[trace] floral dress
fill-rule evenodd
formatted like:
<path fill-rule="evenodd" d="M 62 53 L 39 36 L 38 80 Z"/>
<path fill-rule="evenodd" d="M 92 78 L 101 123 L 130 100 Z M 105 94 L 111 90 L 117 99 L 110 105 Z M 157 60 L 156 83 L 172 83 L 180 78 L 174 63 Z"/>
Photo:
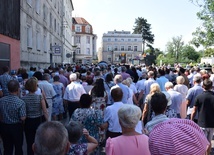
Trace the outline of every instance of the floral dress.
<path fill-rule="evenodd" d="M 82 143 L 84 144 L 73 144 L 71 145 L 68 153 L 66 154 L 69 155 L 87 155 L 87 143 Z"/>
<path fill-rule="evenodd" d="M 58 84 L 54 84 L 54 83 L 52 84 L 55 91 L 57 95 L 56 96 L 53 100 L 53 104 L 52 115 L 58 115 L 63 113 L 64 111 L 62 93 L 63 93 L 63 89 L 64 85 L 62 83 Z"/>
<path fill-rule="evenodd" d="M 104 123 L 103 119 L 103 115 L 102 117 L 100 110 L 97 110 L 89 108 L 77 108 L 72 115 L 71 119 L 74 121 L 79 121 L 83 126 L 85 128 L 89 131 L 89 134 L 97 140 L 99 141 L 99 126 Z M 86 143 L 87 141 L 84 135 L 80 139 L 80 143 Z"/>

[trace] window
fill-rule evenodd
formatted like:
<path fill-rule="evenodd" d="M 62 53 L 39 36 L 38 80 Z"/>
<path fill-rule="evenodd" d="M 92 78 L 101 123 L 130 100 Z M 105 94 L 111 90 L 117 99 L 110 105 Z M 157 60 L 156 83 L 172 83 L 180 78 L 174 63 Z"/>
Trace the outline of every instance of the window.
<path fill-rule="evenodd" d="M 134 51 L 138 51 L 138 47 L 136 46 L 134 46 Z"/>
<path fill-rule="evenodd" d="M 132 39 L 128 39 L 129 43 L 131 40 Z"/>
<path fill-rule="evenodd" d="M 117 37 L 116 39 L 115 37 L 115 41 L 118 41 Z"/>
<path fill-rule="evenodd" d="M 32 7 L 32 0 L 27 0 L 27 4 Z"/>
<path fill-rule="evenodd" d="M 50 28 L 52 28 L 52 13 L 50 13 Z"/>
<path fill-rule="evenodd" d="M 122 42 L 124 42 L 124 39 L 121 39 Z"/>
<path fill-rule="evenodd" d="M 77 54 L 80 54 L 81 53 L 80 48 L 77 48 L 76 51 Z"/>
<path fill-rule="evenodd" d="M 114 49 L 116 52 L 118 50 L 118 46 L 115 46 Z"/>
<path fill-rule="evenodd" d="M 87 36 L 87 44 L 90 44 L 90 36 Z"/>
<path fill-rule="evenodd" d="M 47 52 L 47 39 L 46 35 L 44 35 L 43 44 L 43 48 L 44 52 Z"/>
<path fill-rule="evenodd" d="M 90 48 L 87 48 L 87 54 L 90 54 Z"/>
<path fill-rule="evenodd" d="M 40 14 L 40 0 L 36 0 L 36 13 L 39 14 Z"/>
<path fill-rule="evenodd" d="M 108 38 L 109 43 L 111 40 L 111 38 Z"/>
<path fill-rule="evenodd" d="M 128 46 L 128 51 L 131 51 L 132 50 L 131 46 Z"/>
<path fill-rule="evenodd" d="M 44 18 L 42 19 L 46 20 L 46 7 L 47 6 L 43 5 L 43 16 Z"/>
<path fill-rule="evenodd" d="M 30 27 L 27 27 L 27 46 L 28 48 L 32 48 L 32 27 L 28 26 Z"/>
<path fill-rule="evenodd" d="M 56 33 L 56 19 L 54 19 L 54 30 Z"/>
<path fill-rule="evenodd" d="M 121 46 L 121 51 L 124 51 L 124 46 Z"/>
<path fill-rule="evenodd" d="M 82 30 L 81 31 L 81 26 L 77 25 L 75 27 L 75 32 L 81 32 Z"/>
<path fill-rule="evenodd" d="M 40 37 L 40 33 L 38 31 L 36 34 L 36 48 L 39 52 L 41 50 L 40 45 L 41 38 Z"/>
<path fill-rule="evenodd" d="M 112 60 L 112 56 L 110 55 L 106 56 L 109 57 L 107 59 L 110 63 Z"/>
<path fill-rule="evenodd" d="M 58 25 L 58 27 L 57 30 L 59 36 L 60 27 L 59 22 Z"/>
<path fill-rule="evenodd" d="M 138 39 L 134 39 L 135 43 L 137 40 Z"/>
<path fill-rule="evenodd" d="M 75 38 L 76 42 L 74 43 L 81 43 L 80 40 L 80 36 L 76 36 Z"/>
<path fill-rule="evenodd" d="M 90 33 L 90 26 L 88 26 L 90 25 L 86 26 L 86 33 Z"/>
<path fill-rule="evenodd" d="M 112 51 L 112 47 L 110 46 L 108 46 L 107 49 L 107 51 Z"/>

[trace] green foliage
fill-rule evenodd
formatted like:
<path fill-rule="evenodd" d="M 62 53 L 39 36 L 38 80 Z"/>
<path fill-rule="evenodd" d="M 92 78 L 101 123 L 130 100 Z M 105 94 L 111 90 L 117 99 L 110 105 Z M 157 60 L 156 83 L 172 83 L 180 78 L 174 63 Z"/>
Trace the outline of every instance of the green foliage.
<path fill-rule="evenodd" d="M 193 36 L 194 36 L 193 40 L 190 42 L 193 44 L 197 47 L 198 47 L 201 45 L 206 48 L 210 47 L 210 46 L 214 45 L 214 1 L 212 0 L 205 0 L 201 1 L 197 0 L 189 0 L 193 3 L 201 8 L 201 11 L 197 13 L 198 18 L 203 21 L 203 22 L 202 26 L 198 27 L 194 33 L 193 31 Z"/>
<path fill-rule="evenodd" d="M 172 41 L 168 42 L 166 46 L 167 48 L 167 50 L 166 51 L 168 56 L 172 58 L 175 58 L 175 61 L 178 62 L 181 56 L 182 49 L 184 45 L 184 42 L 182 40 L 182 36 L 176 36 L 178 37 L 174 37 L 173 36 Z"/>
<path fill-rule="evenodd" d="M 143 44 L 143 52 L 144 54 L 145 44 L 151 48 L 154 41 L 154 34 L 152 34 L 151 29 L 151 24 L 148 23 L 147 20 L 141 17 L 137 17 L 139 18 L 135 19 L 135 23 L 133 31 L 133 34 L 142 34 Z"/>
<path fill-rule="evenodd" d="M 211 57 L 209 56 L 214 56 L 214 49 L 212 48 L 207 48 L 204 52 L 204 56 Z"/>
<path fill-rule="evenodd" d="M 189 45 L 185 45 L 182 50 L 182 55 L 183 59 L 185 59 L 190 60 L 186 62 L 197 62 L 200 56 L 199 52 L 196 52 L 196 51 L 193 47 Z"/>

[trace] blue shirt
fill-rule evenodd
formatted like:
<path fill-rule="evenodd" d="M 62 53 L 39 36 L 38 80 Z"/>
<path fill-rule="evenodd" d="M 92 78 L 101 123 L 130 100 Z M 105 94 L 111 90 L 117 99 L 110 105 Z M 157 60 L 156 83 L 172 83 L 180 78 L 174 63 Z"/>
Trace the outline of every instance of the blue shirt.
<path fill-rule="evenodd" d="M 178 92 L 173 90 L 174 89 L 169 89 L 171 90 L 166 91 L 170 94 L 172 103 L 170 106 L 170 108 L 174 109 L 177 114 L 180 114 L 180 107 L 182 103 L 182 94 Z"/>
<path fill-rule="evenodd" d="M 150 78 L 144 82 L 144 86 L 143 87 L 145 88 L 141 89 L 144 91 L 144 95 L 147 96 L 150 92 L 150 86 L 154 83 L 158 83 L 152 78 Z"/>
<path fill-rule="evenodd" d="M 129 92 L 129 88 L 125 85 L 121 83 L 119 83 L 117 84 L 110 89 L 112 90 L 119 87 L 121 88 L 123 93 L 122 101 L 125 105 L 127 102 L 129 97 L 130 99 L 131 96 Z"/>
<path fill-rule="evenodd" d="M 160 87 L 161 91 L 166 91 L 165 88 L 165 83 L 169 81 L 165 76 L 160 76 L 160 77 L 156 79 L 156 80 Z"/>
<path fill-rule="evenodd" d="M 21 123 L 21 117 L 25 117 L 26 115 L 26 105 L 24 101 L 20 99 L 19 98 L 19 97 L 15 95 L 9 94 L 9 95 L 4 97 L 0 99 L 0 114 L 2 118 L 2 123 L 9 124 L 14 124 Z"/>
<path fill-rule="evenodd" d="M 198 85 L 193 85 L 195 86 L 189 89 L 187 94 L 186 99 L 190 101 L 189 107 L 192 108 L 194 105 L 196 96 L 197 96 L 203 92 L 203 89 L 200 84 L 196 84 Z"/>

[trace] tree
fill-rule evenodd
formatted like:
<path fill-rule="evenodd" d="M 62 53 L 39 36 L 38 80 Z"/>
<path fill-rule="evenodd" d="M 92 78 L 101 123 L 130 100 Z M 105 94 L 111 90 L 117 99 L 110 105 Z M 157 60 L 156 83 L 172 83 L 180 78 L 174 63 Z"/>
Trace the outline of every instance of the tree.
<path fill-rule="evenodd" d="M 204 55 L 208 57 L 213 56 L 214 56 L 214 49 L 212 48 L 208 48 L 204 51 Z"/>
<path fill-rule="evenodd" d="M 171 42 L 168 42 L 166 46 L 167 48 L 167 50 L 166 51 L 168 56 L 172 58 L 175 58 L 176 62 L 178 62 L 181 55 L 182 49 L 184 45 L 184 42 L 182 40 L 182 36 L 176 36 L 178 37 L 173 37 Z"/>
<path fill-rule="evenodd" d="M 202 9 L 201 11 L 197 13 L 198 18 L 203 21 L 203 23 L 199 28 L 198 26 L 195 32 L 193 32 L 194 39 L 193 37 L 192 43 L 197 47 L 198 47 L 201 45 L 206 48 L 207 48 L 210 46 L 214 45 L 214 1 L 212 0 L 190 0 L 192 3 L 196 5 Z"/>
<path fill-rule="evenodd" d="M 151 24 L 148 23 L 147 20 L 141 17 L 137 17 L 139 18 L 135 19 L 135 23 L 133 31 L 133 34 L 142 34 L 143 44 L 143 53 L 144 55 L 145 45 L 146 45 L 150 47 L 150 50 L 154 41 L 154 34 L 152 34 L 151 29 Z"/>
<path fill-rule="evenodd" d="M 182 55 L 183 59 L 187 59 L 188 61 L 186 62 L 197 62 L 200 56 L 201 55 L 197 52 L 196 51 L 193 47 L 189 45 L 185 45 L 182 50 Z"/>

